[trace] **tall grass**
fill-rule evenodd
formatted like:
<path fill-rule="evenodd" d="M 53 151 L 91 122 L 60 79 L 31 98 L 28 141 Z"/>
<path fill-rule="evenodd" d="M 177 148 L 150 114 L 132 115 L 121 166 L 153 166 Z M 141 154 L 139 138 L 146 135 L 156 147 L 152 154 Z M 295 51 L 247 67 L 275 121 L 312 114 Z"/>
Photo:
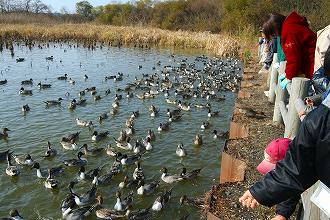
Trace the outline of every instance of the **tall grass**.
<path fill-rule="evenodd" d="M 49 24 L 4 24 L 0 26 L 0 38 L 4 41 L 16 41 L 20 40 L 29 41 L 68 41 L 66 40 L 82 42 L 86 44 L 92 44 L 96 42 L 102 42 L 111 45 L 132 45 L 142 47 L 154 47 L 193 48 L 201 49 L 221 57 L 236 57 L 239 55 L 240 45 L 237 39 L 226 34 L 212 34 L 208 32 L 171 31 L 153 28 L 135 27 L 123 27 L 102 25 L 90 24 L 56 24 L 53 23 Z"/>

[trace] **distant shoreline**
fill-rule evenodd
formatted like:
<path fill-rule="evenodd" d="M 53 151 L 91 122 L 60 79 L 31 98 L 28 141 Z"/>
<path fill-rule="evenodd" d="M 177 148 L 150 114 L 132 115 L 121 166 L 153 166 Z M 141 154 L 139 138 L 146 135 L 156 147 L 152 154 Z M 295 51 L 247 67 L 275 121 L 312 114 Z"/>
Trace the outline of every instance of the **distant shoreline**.
<path fill-rule="evenodd" d="M 24 41 L 27 43 L 34 41 L 46 41 L 50 42 L 67 41 L 74 41 L 82 43 L 86 46 L 92 46 L 99 42 L 112 46 L 116 46 L 125 45 L 137 47 L 158 47 L 169 48 L 192 49 L 200 49 L 206 52 L 214 54 L 219 57 L 233 57 L 238 58 L 241 47 L 238 40 L 226 34 L 213 34 L 206 32 L 172 31 L 146 27 L 128 27 L 90 24 L 6 24 L 2 24 L 0 28 L 0 36 L 1 44 L 10 41 Z"/>

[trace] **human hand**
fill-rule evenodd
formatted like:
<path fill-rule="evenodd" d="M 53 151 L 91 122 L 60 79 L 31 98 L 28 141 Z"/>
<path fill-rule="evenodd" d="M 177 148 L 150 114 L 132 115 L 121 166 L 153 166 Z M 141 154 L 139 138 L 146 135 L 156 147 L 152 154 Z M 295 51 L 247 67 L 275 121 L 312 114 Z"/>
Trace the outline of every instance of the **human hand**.
<path fill-rule="evenodd" d="M 285 79 L 285 74 L 283 73 L 284 74 L 280 74 L 278 77 L 278 81 L 280 82 Z"/>
<path fill-rule="evenodd" d="M 282 89 L 283 91 L 285 89 L 289 82 L 290 82 L 292 81 L 286 78 L 280 82 L 280 86 Z"/>
<path fill-rule="evenodd" d="M 285 220 L 287 219 L 283 216 L 281 215 L 277 215 L 275 216 L 270 220 Z"/>
<path fill-rule="evenodd" d="M 305 101 L 306 105 L 311 106 L 315 105 L 314 104 L 313 100 L 309 98 L 307 98 L 303 101 Z"/>
<path fill-rule="evenodd" d="M 259 206 L 259 203 L 257 201 L 252 195 L 248 189 L 239 200 L 240 203 L 244 206 L 248 208 L 252 208 L 253 209 L 258 206 Z"/>

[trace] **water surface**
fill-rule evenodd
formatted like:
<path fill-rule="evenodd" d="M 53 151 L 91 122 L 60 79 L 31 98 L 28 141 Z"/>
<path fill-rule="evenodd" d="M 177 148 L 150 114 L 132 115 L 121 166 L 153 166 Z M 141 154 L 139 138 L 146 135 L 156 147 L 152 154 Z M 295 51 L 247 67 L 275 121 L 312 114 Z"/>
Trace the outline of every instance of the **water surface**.
<path fill-rule="evenodd" d="M 162 211 L 153 216 L 153 219 L 177 219 L 181 216 L 190 214 L 189 219 L 196 219 L 200 216 L 196 208 L 189 206 L 179 207 L 179 199 L 181 195 L 186 194 L 190 196 L 201 196 L 214 184 L 218 183 L 220 160 L 220 150 L 225 140 L 212 140 L 212 129 L 227 131 L 234 103 L 235 94 L 231 92 L 222 92 L 217 95 L 226 95 L 226 101 L 212 103 L 213 109 L 220 111 L 220 116 L 210 120 L 212 127 L 204 132 L 200 131 L 200 126 L 207 118 L 207 111 L 194 108 L 189 112 L 185 112 L 182 121 L 174 123 L 169 132 L 158 134 L 156 130 L 160 122 L 167 122 L 166 108 L 174 109 L 174 105 L 166 104 L 163 94 L 152 100 L 124 99 L 120 102 L 119 113 L 115 117 L 111 117 L 100 124 L 95 120 L 102 112 L 109 112 L 117 89 L 122 88 L 136 76 L 140 78 L 145 74 L 159 73 L 163 66 L 168 65 L 176 66 L 181 59 L 187 58 L 189 63 L 194 61 L 196 55 L 179 52 L 174 52 L 176 56 L 170 56 L 173 51 L 165 50 L 150 50 L 126 48 L 98 48 L 92 51 L 82 47 L 70 47 L 66 44 L 51 44 L 48 49 L 44 44 L 42 49 L 34 46 L 31 50 L 22 46 L 15 46 L 15 56 L 11 58 L 9 50 L 4 50 L 0 55 L 0 80 L 7 79 L 9 83 L 0 86 L 0 128 L 7 127 L 11 130 L 8 142 L 0 140 L 0 152 L 10 148 L 17 154 L 30 153 L 34 159 L 40 163 L 42 169 L 61 164 L 65 159 L 74 158 L 77 151 L 65 151 L 59 143 L 62 137 L 77 131 L 81 131 L 78 146 L 86 143 L 91 147 L 104 147 L 109 143 L 113 144 L 112 136 L 118 137 L 120 130 L 125 128 L 125 121 L 130 115 L 132 111 L 140 111 L 140 115 L 135 124 L 136 132 L 132 140 L 145 137 L 149 128 L 156 132 L 156 140 L 153 144 L 154 149 L 143 156 L 142 167 L 148 180 L 159 179 L 161 167 L 166 166 L 170 173 L 178 173 L 184 165 L 188 170 L 203 168 L 200 176 L 195 182 L 187 181 L 175 184 L 170 204 Z M 57 177 L 60 184 L 60 190 L 54 192 L 44 188 L 42 180 L 37 179 L 35 170 L 21 167 L 21 175 L 17 178 L 11 178 L 5 174 L 6 163 L 2 163 L 0 167 L 0 216 L 6 216 L 11 208 L 17 208 L 26 219 L 35 219 L 39 217 L 50 219 L 57 219 L 61 217 L 60 207 L 61 201 L 68 192 L 66 187 L 71 179 L 75 179 L 78 169 L 67 169 L 64 175 Z M 133 166 L 124 169 L 123 174 L 115 176 L 111 185 L 104 187 L 99 187 L 98 192 L 104 199 L 104 207 L 113 207 L 115 203 L 115 193 L 125 174 L 132 178 Z M 86 107 L 78 107 L 74 112 L 67 109 L 68 101 L 78 97 L 78 92 L 90 86 L 96 86 L 103 100 L 95 102 L 90 94 L 86 95 L 87 103 Z M 110 131 L 110 137 L 104 141 L 96 144 L 91 142 L 92 129 L 78 127 L 74 120 L 78 117 L 87 120 L 92 120 L 96 125 L 94 129 L 100 131 Z M 151 205 L 159 193 L 171 187 L 163 182 L 153 195 L 141 197 L 134 196 L 134 208 L 145 208 Z M 86 170 L 105 165 L 105 169 L 109 169 L 114 160 L 105 154 L 98 157 L 87 157 L 88 163 Z M 34 85 L 24 87 L 33 90 L 33 96 L 21 96 L 17 94 L 21 86 L 19 82 L 33 77 Z M 48 140 L 59 153 L 53 160 L 46 160 L 42 158 Z M 188 151 L 188 156 L 181 161 L 175 154 L 176 147 L 179 142 L 183 143 Z M 61 107 L 45 108 L 43 101 L 55 99 L 60 97 L 64 99 Z M 116 83 L 111 80 L 105 82 L 104 77 L 119 72 L 124 73 L 124 80 Z M 160 116 L 154 118 L 149 117 L 148 108 L 152 104 L 161 110 Z M 75 188 L 80 194 L 90 188 L 90 182 L 80 182 Z M 197 133 L 202 134 L 204 143 L 201 147 L 195 147 L 192 142 Z M 66 74 L 77 82 L 74 86 L 65 81 L 59 81 L 56 77 Z M 37 83 L 39 82 L 52 84 L 52 88 L 45 90 L 38 90 Z M 31 111 L 24 116 L 21 111 L 21 106 L 29 104 Z M 16 57 L 24 57 L 26 62 L 16 63 Z M 191 103 L 206 103 L 203 99 L 198 98 Z M 110 88 L 112 93 L 108 96 L 104 96 L 104 91 Z M 46 61 L 45 57 L 54 55 L 54 61 Z M 88 81 L 83 79 L 84 74 L 89 76 Z M 172 90 L 170 99 L 175 99 Z M 123 194 L 127 194 L 131 189 L 126 189 Z M 161 61 L 161 66 L 157 65 L 157 61 Z M 94 215 L 89 219 L 97 219 Z M 137 67 L 142 64 L 141 70 Z M 68 92 L 70 96 L 64 96 Z M 156 70 L 151 69 L 155 66 Z"/>

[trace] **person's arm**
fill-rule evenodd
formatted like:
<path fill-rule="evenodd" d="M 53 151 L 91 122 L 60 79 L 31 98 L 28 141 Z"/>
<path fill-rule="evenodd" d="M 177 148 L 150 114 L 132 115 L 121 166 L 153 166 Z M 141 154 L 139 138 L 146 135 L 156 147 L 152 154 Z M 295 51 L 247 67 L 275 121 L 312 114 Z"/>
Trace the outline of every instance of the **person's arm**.
<path fill-rule="evenodd" d="M 296 206 L 298 203 L 300 199 L 300 195 L 298 196 L 297 196 L 290 198 L 287 200 L 276 205 L 276 211 L 275 211 L 277 215 L 280 215 L 286 218 L 287 220 L 292 215 L 296 208 Z"/>
<path fill-rule="evenodd" d="M 319 128 L 322 124 L 320 114 L 322 114 L 322 108 L 318 108 L 307 115 L 301 126 L 297 135 L 291 143 L 284 159 L 277 163 L 275 170 L 268 172 L 262 180 L 254 184 L 249 190 L 253 198 L 260 204 L 268 206 L 272 206 L 288 199 L 292 197 L 300 195 L 305 190 L 315 183 L 318 179 L 316 175 L 315 167 L 315 150 L 316 142 L 318 138 Z M 247 199 L 245 195 L 241 200 Z"/>
<path fill-rule="evenodd" d="M 283 34 L 283 36 L 281 36 L 282 43 L 282 47 L 285 55 L 286 61 L 287 61 L 285 70 L 286 78 L 291 81 L 293 77 L 295 77 L 301 72 L 300 69 L 302 65 L 302 45 L 300 44 L 299 35 L 295 33 L 292 33 L 288 34 Z"/>

